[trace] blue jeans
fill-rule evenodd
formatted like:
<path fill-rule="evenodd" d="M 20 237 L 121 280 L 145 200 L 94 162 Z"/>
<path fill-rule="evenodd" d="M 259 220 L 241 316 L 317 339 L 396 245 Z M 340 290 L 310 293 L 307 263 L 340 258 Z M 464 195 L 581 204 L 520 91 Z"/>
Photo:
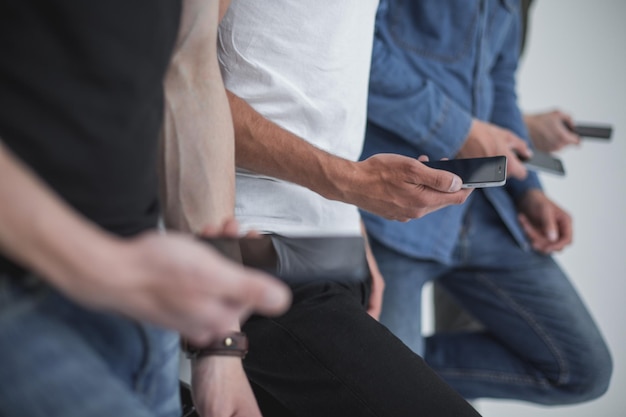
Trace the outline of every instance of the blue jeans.
<path fill-rule="evenodd" d="M 590 400 L 603 394 L 607 390 L 612 370 L 612 360 L 605 342 L 588 311 L 565 274 L 551 257 L 520 249 L 482 194 L 475 191 L 456 245 L 453 265 L 446 265 L 408 257 L 391 250 L 372 239 L 372 248 L 386 283 L 381 321 L 413 350 L 423 355 L 427 363 L 465 398 L 508 398 L 544 404 L 569 404 Z M 423 338 L 421 332 L 421 293 L 424 283 L 436 279 L 460 305 L 483 324 L 485 330 L 469 332 L 439 333 Z"/>
<path fill-rule="evenodd" d="M 34 277 L 11 278 L 0 274 L 0 415 L 4 417 L 149 417 L 177 417 L 181 414 L 178 386 L 178 338 L 175 333 L 140 324 L 116 315 L 89 311 L 73 303 Z"/>

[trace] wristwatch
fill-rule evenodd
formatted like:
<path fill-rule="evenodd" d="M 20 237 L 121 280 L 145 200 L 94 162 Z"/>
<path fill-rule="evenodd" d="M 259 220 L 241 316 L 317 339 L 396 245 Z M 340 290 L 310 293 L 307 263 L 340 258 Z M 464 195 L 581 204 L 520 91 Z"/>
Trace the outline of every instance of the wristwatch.
<path fill-rule="evenodd" d="M 242 332 L 229 332 L 229 333 L 221 335 L 214 339 L 210 344 L 203 346 L 196 346 L 183 339 L 181 343 L 182 349 L 186 354 L 187 358 L 192 359 L 213 355 L 224 356 L 234 356 L 244 358 L 248 350 L 249 344 L 247 336 Z"/>

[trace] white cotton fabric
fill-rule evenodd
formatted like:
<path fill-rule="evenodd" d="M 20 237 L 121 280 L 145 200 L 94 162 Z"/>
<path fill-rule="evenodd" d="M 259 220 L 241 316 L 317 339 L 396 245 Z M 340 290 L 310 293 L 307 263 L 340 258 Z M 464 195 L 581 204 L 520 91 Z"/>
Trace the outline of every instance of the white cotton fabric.
<path fill-rule="evenodd" d="M 260 114 L 318 147 L 324 150 L 350 160 L 358 160 L 362 147 L 366 118 L 366 105 L 375 16 L 378 0 L 233 0 L 219 30 L 219 58 L 226 88 L 245 100 Z M 356 207 L 327 199 L 301 186 L 242 170 L 237 170 L 236 216 L 243 228 L 289 235 L 360 234 L 359 215 Z"/>

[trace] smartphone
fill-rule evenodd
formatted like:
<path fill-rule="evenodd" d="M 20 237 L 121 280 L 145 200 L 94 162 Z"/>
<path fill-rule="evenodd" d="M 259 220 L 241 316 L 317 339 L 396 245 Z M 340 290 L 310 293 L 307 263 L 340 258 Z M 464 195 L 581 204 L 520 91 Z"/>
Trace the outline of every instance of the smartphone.
<path fill-rule="evenodd" d="M 445 170 L 453 173 L 459 176 L 463 183 L 462 188 L 479 188 L 501 186 L 506 183 L 506 163 L 507 161 L 505 156 L 495 156 L 493 157 L 465 158 L 424 162 L 424 164 L 432 168 Z"/>
<path fill-rule="evenodd" d="M 578 135 L 583 138 L 604 139 L 608 140 L 611 139 L 612 133 L 612 126 L 608 125 L 600 124 L 575 124 L 572 130 Z"/>
<path fill-rule="evenodd" d="M 561 176 L 565 176 L 565 171 L 563 163 L 560 159 L 556 157 L 549 153 L 537 150 L 533 150 L 533 156 L 528 159 L 522 159 L 527 168 L 532 170 L 545 172 Z"/>
<path fill-rule="evenodd" d="M 288 284 L 301 284 L 311 282 L 329 281 L 346 283 L 355 282 L 363 282 L 369 279 L 370 273 L 366 257 L 365 242 L 363 236 L 286 236 L 275 234 L 264 234 L 259 237 L 227 238 L 199 238 L 229 258 L 242 263 L 247 266 L 257 268 L 274 275 Z"/>

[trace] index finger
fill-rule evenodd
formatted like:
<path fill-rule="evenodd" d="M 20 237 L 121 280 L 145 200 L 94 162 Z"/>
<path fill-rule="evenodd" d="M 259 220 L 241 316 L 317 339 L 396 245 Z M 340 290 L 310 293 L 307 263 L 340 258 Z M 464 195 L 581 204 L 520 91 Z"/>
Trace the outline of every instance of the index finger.
<path fill-rule="evenodd" d="M 291 292 L 286 284 L 274 277 L 257 269 L 242 266 L 229 262 L 229 265 L 222 269 L 219 279 L 219 284 L 214 290 L 214 294 L 229 302 L 246 307 L 264 315 L 277 315 L 282 313 L 288 308 L 291 301 Z"/>
<path fill-rule="evenodd" d="M 532 157 L 532 151 L 527 143 L 522 139 L 515 135 L 511 133 L 508 138 L 508 147 L 511 153 L 519 155 L 519 157 L 526 159 Z"/>
<path fill-rule="evenodd" d="M 562 118 L 562 122 L 559 126 L 558 133 L 559 131 L 560 140 L 568 144 L 580 144 L 581 140 L 580 136 L 575 133 L 575 124 L 571 116 L 567 114 L 559 113 Z"/>
<path fill-rule="evenodd" d="M 524 179 L 528 175 L 528 171 L 520 159 L 518 155 L 514 152 L 508 152 L 506 156 L 507 156 L 507 177 L 512 177 L 510 176 L 520 179 Z"/>

